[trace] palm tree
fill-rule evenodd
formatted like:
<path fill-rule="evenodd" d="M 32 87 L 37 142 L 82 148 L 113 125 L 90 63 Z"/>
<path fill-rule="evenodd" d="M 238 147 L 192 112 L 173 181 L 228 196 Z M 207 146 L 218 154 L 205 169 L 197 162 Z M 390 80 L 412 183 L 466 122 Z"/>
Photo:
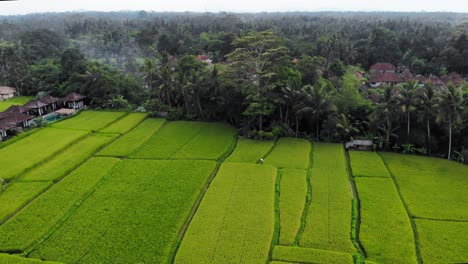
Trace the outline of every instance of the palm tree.
<path fill-rule="evenodd" d="M 461 113 L 463 109 L 463 96 L 461 86 L 457 87 L 453 85 L 449 85 L 448 87 L 442 87 L 441 92 L 438 98 L 438 106 L 439 112 L 437 118 L 438 122 L 445 120 L 448 125 L 449 135 L 448 156 L 449 161 L 451 157 L 452 137 L 452 131 L 453 125 L 462 122 Z"/>
<path fill-rule="evenodd" d="M 166 98 L 167 105 L 171 108 L 172 108 L 171 99 L 171 92 L 173 80 L 172 79 L 172 74 L 171 69 L 167 66 L 163 66 L 158 70 L 157 75 L 160 83 L 159 87 L 162 93 L 164 93 Z"/>
<path fill-rule="evenodd" d="M 411 113 L 416 103 L 417 99 L 417 91 L 419 87 L 419 85 L 418 81 L 410 81 L 408 82 L 403 84 L 399 90 L 399 92 L 396 98 L 400 107 L 401 107 L 402 111 L 402 112 L 406 114 L 407 126 L 407 135 L 406 140 L 408 143 L 409 139 L 410 133 Z"/>
<path fill-rule="evenodd" d="M 328 90 L 328 85 L 330 84 L 323 82 L 325 83 L 318 84 L 314 86 L 308 85 L 304 86 L 301 90 L 303 96 L 303 100 L 298 104 L 296 114 L 301 115 L 306 113 L 310 113 L 313 118 L 314 116 L 316 123 L 315 127 L 316 129 L 316 140 L 319 141 L 319 130 L 321 121 L 321 117 L 330 112 L 336 110 L 336 106 L 332 103 L 331 94 Z"/>
<path fill-rule="evenodd" d="M 380 94 L 380 98 L 378 103 L 376 103 L 377 107 L 377 111 L 375 113 L 381 118 L 382 122 L 378 127 L 385 135 L 385 149 L 389 150 L 391 137 L 395 136 L 394 132 L 399 128 L 393 126 L 396 110 L 397 102 L 393 85 L 387 85 L 382 89 Z"/>
<path fill-rule="evenodd" d="M 427 146 L 428 154 L 432 153 L 431 152 L 431 122 L 432 118 L 436 115 L 437 103 L 437 91 L 434 86 L 430 83 L 431 84 L 426 85 L 425 89 L 422 89 L 422 93 L 418 95 L 419 100 L 418 104 L 421 108 L 424 114 L 424 119 L 426 124 L 427 136 Z"/>

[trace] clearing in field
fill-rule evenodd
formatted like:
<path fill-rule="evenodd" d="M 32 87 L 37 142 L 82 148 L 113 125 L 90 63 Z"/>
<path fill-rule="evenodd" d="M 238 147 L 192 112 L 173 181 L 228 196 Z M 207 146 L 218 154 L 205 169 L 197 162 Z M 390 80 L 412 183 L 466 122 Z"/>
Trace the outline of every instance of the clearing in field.
<path fill-rule="evenodd" d="M 310 181 L 312 188 L 312 201 L 308 209 L 305 227 L 300 239 L 299 246 L 308 247 L 326 250 L 354 253 L 355 249 L 351 241 L 350 232 L 351 234 L 352 197 L 343 146 L 339 144 L 316 143 L 313 156 L 313 164 Z"/>
<path fill-rule="evenodd" d="M 467 263 L 468 257 L 468 241 L 467 237 L 468 231 L 468 222 L 441 221 L 417 219 L 415 219 L 420 246 L 421 255 L 424 263 Z"/>
<path fill-rule="evenodd" d="M 116 112 L 94 111 L 83 111 L 76 116 L 53 124 L 52 125 L 53 127 L 62 128 L 82 130 L 94 130 L 96 131 L 102 129 L 126 114 L 125 112 Z"/>
<path fill-rule="evenodd" d="M 295 138 L 280 138 L 276 144 L 273 150 L 267 157 L 264 164 L 269 164 L 275 166 L 279 168 L 287 168 L 306 169 L 309 167 L 310 161 L 311 143 L 307 140 Z"/>
<path fill-rule="evenodd" d="M 390 153 L 382 153 L 381 155 L 395 178 L 398 187 L 413 216 L 418 217 L 445 220 L 459 220 L 468 221 L 468 197 L 466 190 L 468 187 L 467 167 L 462 164 L 441 159 L 407 155 L 403 156 L 398 154 Z"/>
<path fill-rule="evenodd" d="M 14 105 L 19 105 L 21 106 L 25 104 L 29 101 L 33 99 L 35 97 L 25 96 L 18 96 L 14 97 L 5 101 L 0 101 L 0 112 L 2 112 L 6 110 L 10 107 Z"/>
<path fill-rule="evenodd" d="M 100 131 L 100 132 L 105 133 L 113 133 L 124 134 L 131 130 L 132 129 L 140 123 L 147 117 L 147 113 L 130 113 L 125 116 L 107 127 L 101 130 Z"/>
<path fill-rule="evenodd" d="M 86 136 L 90 132 L 84 131 L 59 129 L 55 128 L 45 128 L 19 141 L 0 149 L 0 158 L 1 178 L 8 180 L 12 179 L 20 174 L 46 160 L 65 148 L 68 145 L 82 137 Z"/>
<path fill-rule="evenodd" d="M 267 262 L 274 229 L 274 198 L 277 170 L 272 166 L 241 163 L 224 163 L 206 193 L 185 235 L 177 253 L 175 260 L 176 264 L 187 263 L 245 263 L 252 264 L 259 263 L 263 264 Z"/>
<path fill-rule="evenodd" d="M 107 176 L 120 160 L 111 158 L 93 158 L 52 187 L 46 192 L 27 206 L 21 211 L 2 225 L 0 227 L 0 251 L 7 252 L 22 252 L 31 246 L 41 238 L 67 215 L 75 209 L 86 195 L 88 195 L 103 178 Z"/>
<path fill-rule="evenodd" d="M 144 121 L 133 130 L 123 136 L 108 146 L 98 153 L 98 155 L 106 156 L 125 157 L 129 155 L 136 150 L 154 135 L 166 121 L 165 119 L 155 119 L 151 118 Z"/>
<path fill-rule="evenodd" d="M 77 211 L 44 242 L 31 252 L 29 257 L 72 263 L 168 263 L 172 257 L 178 240 L 178 233 L 188 216 L 194 202 L 206 183 L 216 164 L 214 161 L 189 161 L 131 160 L 125 160 L 109 179 L 87 199 Z"/>
<path fill-rule="evenodd" d="M 230 162 L 249 163 L 257 163 L 260 159 L 265 157 L 274 146 L 274 141 L 259 140 L 255 140 L 242 138 L 238 139 L 236 147 L 233 152 L 226 161 Z"/>
<path fill-rule="evenodd" d="M 289 169 L 283 169 L 281 172 L 280 186 L 279 207 L 280 229 L 279 244 L 284 245 L 293 245 L 301 225 L 301 221 L 307 196 L 307 170 Z"/>

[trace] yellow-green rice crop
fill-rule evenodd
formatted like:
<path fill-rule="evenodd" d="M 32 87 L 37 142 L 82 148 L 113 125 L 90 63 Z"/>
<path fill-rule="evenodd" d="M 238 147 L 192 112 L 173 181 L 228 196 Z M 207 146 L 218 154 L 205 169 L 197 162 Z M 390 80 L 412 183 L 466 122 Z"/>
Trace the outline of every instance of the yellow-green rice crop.
<path fill-rule="evenodd" d="M 165 125 L 152 136 L 143 147 L 134 154 L 130 155 L 131 157 L 138 158 L 168 159 L 180 149 L 198 135 L 203 128 L 208 123 L 201 122 L 179 121 L 170 122 Z"/>
<path fill-rule="evenodd" d="M 364 151 L 349 151 L 351 167 L 352 167 L 352 172 L 354 177 L 391 177 L 385 165 L 382 160 L 378 154 L 374 152 Z"/>
<path fill-rule="evenodd" d="M 43 236 L 74 208 L 103 178 L 109 174 L 119 161 L 118 159 L 110 158 L 93 158 L 59 182 L 13 217 L 0 226 L 0 250 L 5 252 L 22 251 L 29 247 L 36 241 Z"/>
<path fill-rule="evenodd" d="M 355 178 L 360 200 L 361 210 L 360 239 L 369 259 L 381 263 L 418 263 L 416 255 L 414 236 L 410 220 L 401 201 L 393 181 L 391 178 Z"/>
<path fill-rule="evenodd" d="M 4 101 L 0 101 L 0 112 L 2 112 L 9 108 L 10 106 L 15 105 L 23 105 L 25 104 L 32 99 L 33 99 L 33 97 L 27 96 L 18 96 Z"/>
<path fill-rule="evenodd" d="M 275 260 L 290 262 L 307 263 L 324 263 L 334 264 L 338 263 L 343 264 L 349 263 L 350 264 L 354 263 L 352 255 L 344 253 L 323 250 L 310 248 L 306 248 L 285 246 L 275 246 L 272 257 L 274 261 Z"/>
<path fill-rule="evenodd" d="M 237 141 L 236 147 L 233 152 L 226 161 L 232 162 L 236 162 L 255 163 L 265 156 L 271 149 L 274 145 L 274 141 L 259 140 L 255 140 L 242 138 Z"/>
<path fill-rule="evenodd" d="M 68 263 L 170 263 L 178 240 L 178 233 L 186 219 L 196 198 L 205 185 L 216 164 L 214 161 L 176 160 L 171 161 L 153 160 L 125 160 L 112 176 L 84 202 L 80 208 L 43 243 L 30 254 L 30 256 L 43 259 L 61 261 Z"/>
<path fill-rule="evenodd" d="M 352 199 L 349 178 L 346 168 L 346 163 L 343 146 L 339 144 L 332 144 L 316 143 L 313 156 L 313 167 L 311 173 L 312 196 L 311 203 L 308 209 L 305 227 L 299 242 L 300 246 L 317 248 L 327 250 L 347 252 L 353 252 L 356 250 L 351 242 L 350 232 L 351 234 Z"/>
<path fill-rule="evenodd" d="M 59 262 L 55 262 L 43 261 L 36 259 L 24 258 L 19 256 L 13 255 L 4 254 L 0 254 L 0 263 L 5 264 L 60 264 Z"/>
<path fill-rule="evenodd" d="M 116 112 L 94 111 L 83 111 L 76 116 L 63 121 L 52 124 L 53 127 L 73 129 L 84 130 L 99 130 L 107 126 L 121 117 L 127 113 L 123 112 Z"/>
<path fill-rule="evenodd" d="M 174 159 L 208 159 L 217 160 L 232 148 L 234 143 L 237 132 L 232 126 L 220 123 L 208 123 L 201 129 L 200 133 L 189 142 L 178 150 L 171 158 Z"/>
<path fill-rule="evenodd" d="M 422 259 L 424 263 L 468 263 L 468 222 L 441 221 L 417 219 L 415 220 L 418 233 L 418 237 Z"/>
<path fill-rule="evenodd" d="M 112 140 L 116 138 L 117 134 L 92 134 L 87 137 L 66 148 L 62 151 L 46 162 L 41 164 L 28 172 L 19 179 L 21 181 L 53 181 L 63 176 L 91 156 L 98 149 L 104 145 L 108 144 Z"/>
<path fill-rule="evenodd" d="M 147 115 L 146 113 L 130 113 L 100 131 L 100 132 L 107 133 L 115 133 L 124 134 L 131 130 L 145 119 Z"/>
<path fill-rule="evenodd" d="M 275 166 L 279 168 L 285 168 L 308 169 L 310 161 L 311 144 L 308 140 L 293 138 L 282 138 L 278 140 L 278 141 L 272 152 L 268 155 L 265 161 L 265 164 L 269 164 Z"/>
<path fill-rule="evenodd" d="M 84 131 L 70 130 L 51 128 L 45 128 L 19 141 L 0 149 L 0 178 L 11 179 L 19 175 L 28 169 L 49 158 L 53 155 L 81 137 L 85 136 L 88 132 Z"/>
<path fill-rule="evenodd" d="M 410 211 L 415 216 L 435 219 L 456 220 L 468 220 L 468 196 L 466 191 L 468 188 L 468 166 L 458 163 L 441 159 L 389 153 L 380 154 L 395 177 L 397 184 Z"/>
<path fill-rule="evenodd" d="M 282 171 L 280 183 L 279 209 L 280 223 L 280 229 L 279 244 L 284 245 L 292 245 L 295 241 L 298 232 L 301 225 L 301 220 L 307 196 L 307 170 L 289 169 L 283 169 Z"/>
<path fill-rule="evenodd" d="M 0 210 L 0 223 L 4 221 L 5 219 L 16 211 L 37 195 L 39 194 L 52 184 L 52 182 L 14 182 L 7 186 L 6 189 L 0 192 L 0 199 L 1 203 Z"/>
<path fill-rule="evenodd" d="M 155 119 L 151 118 L 144 121 L 133 130 L 121 137 L 98 153 L 97 155 L 122 157 L 130 155 L 134 151 L 148 140 L 155 132 L 159 130 L 161 126 L 165 123 L 165 119 Z"/>
<path fill-rule="evenodd" d="M 175 259 L 176 264 L 188 263 L 192 264 L 199 263 L 245 263 L 254 264 L 259 263 L 263 264 L 267 261 L 274 230 L 274 201 L 275 185 L 277 173 L 275 168 L 271 166 L 242 163 L 223 163 L 218 173 L 204 197 L 183 239 Z"/>

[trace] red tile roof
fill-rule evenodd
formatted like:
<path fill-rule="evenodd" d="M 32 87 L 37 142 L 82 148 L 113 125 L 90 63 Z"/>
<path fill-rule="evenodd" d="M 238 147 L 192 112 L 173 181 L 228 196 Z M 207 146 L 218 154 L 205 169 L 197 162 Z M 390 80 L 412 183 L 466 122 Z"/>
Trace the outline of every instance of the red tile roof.
<path fill-rule="evenodd" d="M 407 82 L 407 81 L 414 80 L 414 77 L 410 70 L 407 69 L 403 71 L 400 75 L 401 79 Z"/>
<path fill-rule="evenodd" d="M 456 85 L 458 85 L 465 81 L 463 77 L 457 73 L 454 72 L 450 73 L 451 74 L 441 76 L 441 78 L 440 78 L 445 84 L 449 84 L 451 82 Z"/>
<path fill-rule="evenodd" d="M 396 71 L 396 67 L 393 64 L 389 63 L 376 63 L 370 67 L 370 71 Z"/>
<path fill-rule="evenodd" d="M 198 61 L 205 61 L 210 59 L 208 55 L 198 55 L 197 58 Z"/>
<path fill-rule="evenodd" d="M 427 79 L 425 76 L 418 74 L 420 75 L 417 75 L 414 79 L 420 82 L 421 83 L 426 83 Z"/>
<path fill-rule="evenodd" d="M 73 102 L 80 101 L 86 98 L 87 97 L 80 94 L 73 92 L 71 93 L 61 100 L 64 102 L 71 102 L 69 101 Z"/>
<path fill-rule="evenodd" d="M 399 76 L 395 73 L 391 72 L 374 72 L 371 74 L 370 81 L 372 83 L 379 83 L 383 82 L 388 83 L 398 83 L 402 82 L 402 81 Z"/>
<path fill-rule="evenodd" d="M 431 74 L 427 79 L 426 81 L 426 85 L 427 83 L 431 83 L 435 85 L 445 85 L 445 83 L 436 76 Z"/>
<path fill-rule="evenodd" d="M 300 61 L 296 58 L 294 58 L 292 61 L 293 64 L 296 64 Z"/>

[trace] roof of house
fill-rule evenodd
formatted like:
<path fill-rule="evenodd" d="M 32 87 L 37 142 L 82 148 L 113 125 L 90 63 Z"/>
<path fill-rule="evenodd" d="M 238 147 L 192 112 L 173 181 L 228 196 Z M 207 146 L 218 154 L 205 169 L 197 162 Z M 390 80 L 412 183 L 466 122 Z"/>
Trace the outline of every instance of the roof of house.
<path fill-rule="evenodd" d="M 201 61 L 205 61 L 210 59 L 208 55 L 198 55 L 197 58 L 197 60 Z"/>
<path fill-rule="evenodd" d="M 25 108 L 30 109 L 36 109 L 44 107 L 45 107 L 49 104 L 46 104 L 38 100 L 32 100 L 30 101 L 24 105 Z"/>
<path fill-rule="evenodd" d="M 5 86 L 0 86 L 0 95 L 12 94 L 17 92 L 18 91 L 14 88 Z"/>
<path fill-rule="evenodd" d="M 2 118 L 1 121 L 4 124 L 13 124 L 15 125 L 21 122 L 22 122 L 33 119 L 35 117 L 30 115 L 19 113 L 7 113 L 7 115 Z"/>
<path fill-rule="evenodd" d="M 80 101 L 86 98 L 87 97 L 80 94 L 73 92 L 69 94 L 64 98 L 61 100 L 64 102 L 68 102 L 72 101 L 73 102 Z"/>
<path fill-rule="evenodd" d="M 370 68 L 371 71 L 396 71 L 396 67 L 393 64 L 389 63 L 377 63 L 373 65 Z"/>
<path fill-rule="evenodd" d="M 416 76 L 415 75 L 414 79 L 422 83 L 426 83 L 427 79 L 426 77 L 420 74 Z"/>
<path fill-rule="evenodd" d="M 370 77 L 370 82 L 373 83 L 389 82 L 394 83 L 398 83 L 403 81 L 401 79 L 396 73 L 392 72 L 373 72 Z"/>
<path fill-rule="evenodd" d="M 77 111 L 74 109 L 73 109 L 64 108 L 60 109 L 56 111 L 55 112 L 55 113 L 63 115 L 69 115 L 74 113 Z"/>
<path fill-rule="evenodd" d="M 436 76 L 431 74 L 428 78 L 427 78 L 425 83 L 428 84 L 426 83 L 431 83 L 435 85 L 444 85 L 445 83 L 440 79 Z"/>
<path fill-rule="evenodd" d="M 39 99 L 39 101 L 46 104 L 50 104 L 55 103 L 60 101 L 60 99 L 59 98 L 48 95 L 46 96 L 45 96 Z"/>
<path fill-rule="evenodd" d="M 407 82 L 407 81 L 414 80 L 414 76 L 413 75 L 409 69 L 407 69 L 403 71 L 400 75 L 401 79 Z"/>
<path fill-rule="evenodd" d="M 3 121 L 5 120 L 0 120 L 0 131 L 6 131 L 11 129 L 15 127 L 16 125 L 16 124 L 9 122 Z"/>
<path fill-rule="evenodd" d="M 11 106 L 3 112 L 12 113 L 24 113 L 28 111 L 28 109 L 26 107 L 18 105 L 13 105 Z"/>
<path fill-rule="evenodd" d="M 295 57 L 292 61 L 293 64 L 297 64 L 299 61 L 300 60 L 296 58 Z"/>
<path fill-rule="evenodd" d="M 456 85 L 457 85 L 465 81 L 463 77 L 459 74 L 454 72 L 451 73 L 446 75 L 441 76 L 440 78 L 443 82 L 447 84 L 451 82 Z"/>

